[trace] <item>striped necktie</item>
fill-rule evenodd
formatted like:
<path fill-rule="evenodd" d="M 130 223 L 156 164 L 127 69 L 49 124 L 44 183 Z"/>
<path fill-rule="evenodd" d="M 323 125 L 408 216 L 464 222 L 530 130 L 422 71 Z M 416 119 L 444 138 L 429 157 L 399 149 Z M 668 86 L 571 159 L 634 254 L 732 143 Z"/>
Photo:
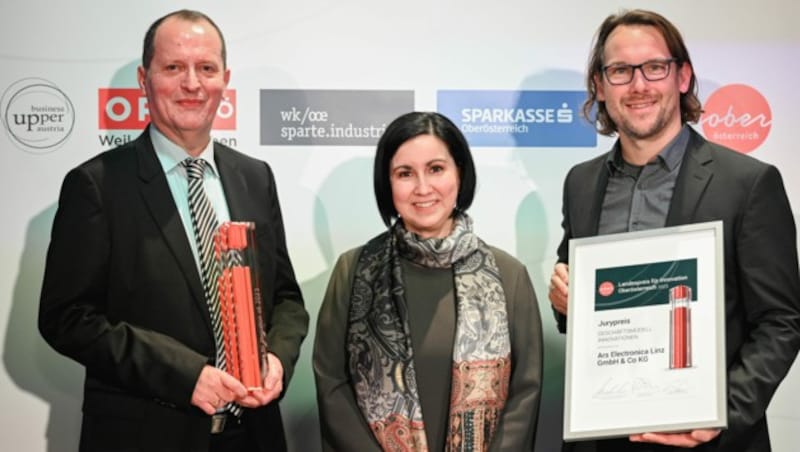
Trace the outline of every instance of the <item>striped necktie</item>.
<path fill-rule="evenodd" d="M 207 164 L 203 159 L 187 159 L 182 162 L 186 169 L 188 178 L 188 199 L 197 248 L 204 290 L 212 324 L 216 348 L 216 367 L 225 370 L 225 359 L 217 282 L 219 273 L 214 255 L 214 235 L 218 226 L 216 214 L 206 194 L 203 184 L 203 175 Z"/>
<path fill-rule="evenodd" d="M 214 236 L 218 227 L 218 222 L 216 214 L 203 186 L 203 175 L 207 164 L 205 160 L 187 158 L 181 164 L 186 168 L 188 179 L 188 199 L 200 264 L 204 291 L 212 323 L 216 352 L 216 367 L 222 370 L 226 370 L 226 364 L 218 288 L 218 279 L 220 272 L 214 254 Z M 237 416 L 241 415 L 241 406 L 231 403 L 225 406 L 225 411 L 230 411 Z"/>

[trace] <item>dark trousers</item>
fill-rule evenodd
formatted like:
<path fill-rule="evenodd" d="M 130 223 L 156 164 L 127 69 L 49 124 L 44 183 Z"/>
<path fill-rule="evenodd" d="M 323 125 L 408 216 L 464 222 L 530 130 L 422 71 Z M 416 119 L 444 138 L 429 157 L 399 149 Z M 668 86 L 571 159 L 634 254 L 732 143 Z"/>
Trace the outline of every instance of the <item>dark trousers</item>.
<path fill-rule="evenodd" d="M 238 422 L 232 421 L 230 417 L 223 432 L 210 435 L 210 439 L 209 452 L 243 452 L 258 451 L 259 449 L 254 437 L 241 421 Z"/>

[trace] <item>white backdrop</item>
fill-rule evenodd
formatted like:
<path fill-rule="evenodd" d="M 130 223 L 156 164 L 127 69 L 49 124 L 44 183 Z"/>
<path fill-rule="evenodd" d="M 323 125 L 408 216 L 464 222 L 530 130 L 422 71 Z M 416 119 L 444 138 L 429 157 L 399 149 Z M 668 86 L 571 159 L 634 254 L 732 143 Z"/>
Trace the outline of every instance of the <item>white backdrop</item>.
<path fill-rule="evenodd" d="M 744 84 L 762 95 L 769 107 L 771 126 L 758 129 L 760 144 L 751 154 L 780 167 L 796 214 L 800 201 L 800 160 L 795 151 L 800 93 L 795 86 L 800 69 L 800 29 L 795 25 L 800 9 L 795 1 L 591 1 L 544 2 L 513 0 L 491 4 L 476 0 L 391 2 L 302 0 L 297 2 L 255 1 L 157 1 L 121 2 L 6 0 L 0 7 L 0 108 L 5 126 L 0 134 L 0 186 L 3 216 L 0 238 L 0 347 L 4 356 L 0 373 L 0 436 L 17 451 L 71 451 L 77 449 L 83 369 L 55 353 L 43 342 L 35 328 L 44 259 L 60 183 L 67 170 L 106 148 L 100 137 L 132 135 L 136 133 L 100 128 L 99 89 L 135 87 L 143 34 L 155 17 L 184 6 L 205 11 L 217 22 L 226 36 L 236 119 L 234 128 L 213 132 L 242 151 L 270 162 L 276 173 L 291 254 L 312 318 L 312 331 L 306 341 L 296 375 L 282 406 L 293 450 L 318 450 L 316 407 L 310 362 L 316 313 L 336 255 L 378 233 L 382 227 L 371 193 L 371 145 L 261 145 L 260 90 L 412 90 L 416 110 L 436 110 L 438 90 L 583 90 L 583 73 L 593 33 L 605 16 L 623 7 L 645 7 L 666 14 L 683 32 L 694 61 L 702 100 L 728 85 Z M 472 212 L 479 233 L 486 241 L 509 251 L 526 262 L 540 300 L 546 335 L 546 378 L 537 451 L 554 451 L 560 434 L 564 338 L 556 334 L 546 298 L 546 284 L 560 236 L 561 183 L 570 166 L 607 150 L 612 141 L 601 136 L 593 147 L 475 147 L 479 186 Z M 776 394 L 768 414 L 775 451 L 797 451 L 800 422 L 800 371 L 797 364 Z M 24 137 L 14 113 L 37 96 L 52 105 L 70 105 L 75 109 L 56 110 L 55 129 Z M 763 107 L 752 106 L 751 115 L 762 113 Z"/>

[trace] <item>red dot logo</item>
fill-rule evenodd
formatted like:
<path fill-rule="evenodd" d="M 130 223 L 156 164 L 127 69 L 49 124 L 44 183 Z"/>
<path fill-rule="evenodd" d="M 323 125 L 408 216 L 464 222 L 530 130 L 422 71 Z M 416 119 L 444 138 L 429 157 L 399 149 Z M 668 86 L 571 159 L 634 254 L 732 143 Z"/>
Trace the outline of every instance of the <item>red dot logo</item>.
<path fill-rule="evenodd" d="M 704 112 L 700 121 L 705 137 L 711 141 L 730 148 L 742 153 L 748 153 L 759 147 L 767 137 L 771 128 L 772 116 L 768 102 L 760 92 L 750 86 L 741 84 L 734 84 L 721 87 L 711 94 L 704 107 Z"/>
<path fill-rule="evenodd" d="M 614 284 L 608 281 L 605 281 L 599 285 L 598 292 L 600 295 L 605 297 L 610 295 L 614 293 L 614 288 L 615 290 Z"/>

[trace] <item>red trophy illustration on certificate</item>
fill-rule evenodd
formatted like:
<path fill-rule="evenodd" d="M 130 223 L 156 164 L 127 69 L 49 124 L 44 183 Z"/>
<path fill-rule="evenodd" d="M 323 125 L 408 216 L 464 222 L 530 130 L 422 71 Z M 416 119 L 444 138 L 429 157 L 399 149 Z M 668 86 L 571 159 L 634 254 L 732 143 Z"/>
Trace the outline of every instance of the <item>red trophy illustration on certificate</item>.
<path fill-rule="evenodd" d="M 672 287 L 669 291 L 670 303 L 670 368 L 674 369 L 687 368 L 692 366 L 691 346 L 691 303 L 692 297 L 691 288 L 685 284 Z"/>
<path fill-rule="evenodd" d="M 255 225 L 251 222 L 225 222 L 219 228 L 215 236 L 215 253 L 220 271 L 218 287 L 227 371 L 242 382 L 249 389 L 261 388 L 267 369 L 267 345 L 265 328 L 263 318 L 263 305 L 258 275 L 258 265 L 254 235 Z"/>

